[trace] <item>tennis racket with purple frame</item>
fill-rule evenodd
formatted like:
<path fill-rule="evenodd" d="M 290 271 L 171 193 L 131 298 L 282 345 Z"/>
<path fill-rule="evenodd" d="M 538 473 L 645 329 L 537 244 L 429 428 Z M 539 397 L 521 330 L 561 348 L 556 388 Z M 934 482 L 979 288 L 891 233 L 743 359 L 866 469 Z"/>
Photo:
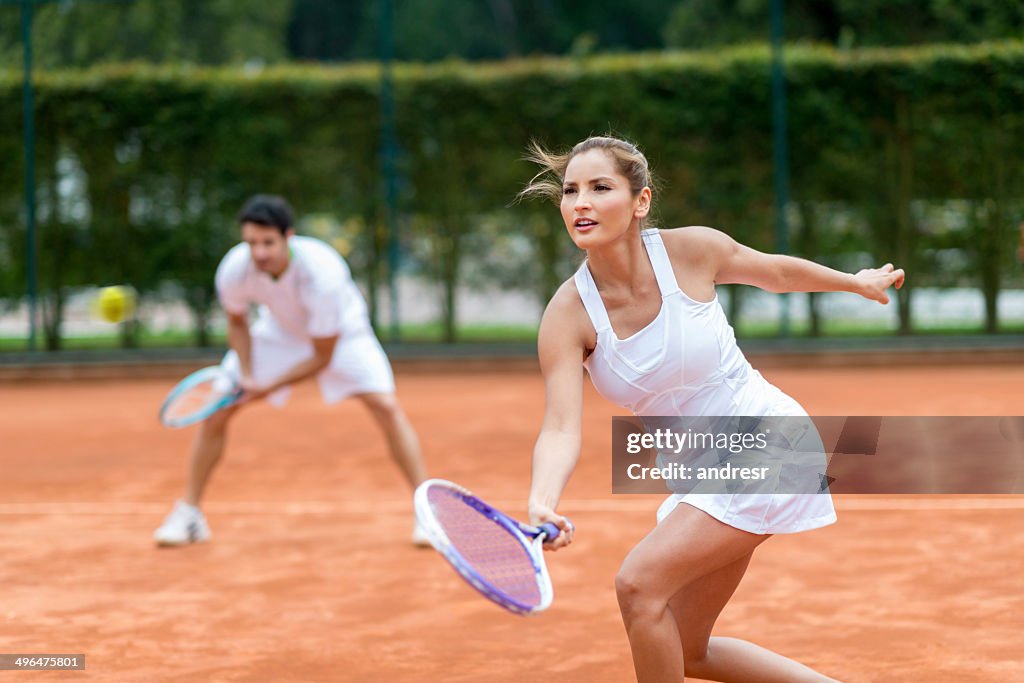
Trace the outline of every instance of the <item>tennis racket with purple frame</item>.
<path fill-rule="evenodd" d="M 414 495 L 416 516 L 434 547 L 468 583 L 489 599 L 513 613 L 527 615 L 545 610 L 552 602 L 553 590 L 543 557 L 542 545 L 545 540 L 557 537 L 561 531 L 553 523 L 535 527 L 521 523 L 489 505 L 464 488 L 446 480 L 432 479 L 421 483 Z"/>

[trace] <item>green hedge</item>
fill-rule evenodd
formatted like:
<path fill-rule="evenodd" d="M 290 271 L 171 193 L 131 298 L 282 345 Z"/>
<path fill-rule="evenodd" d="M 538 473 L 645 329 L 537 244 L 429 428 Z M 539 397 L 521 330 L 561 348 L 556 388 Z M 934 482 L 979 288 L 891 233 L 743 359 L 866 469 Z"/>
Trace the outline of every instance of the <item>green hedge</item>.
<path fill-rule="evenodd" d="M 350 260 L 370 287 L 373 309 L 386 267 L 379 161 L 378 74 L 376 66 L 317 67 L 295 65 L 254 71 L 124 65 L 81 72 L 39 73 L 36 79 L 41 262 L 49 344 L 58 345 L 61 300 L 70 289 L 87 283 L 130 282 L 151 298 L 169 281 L 182 285 L 202 336 L 213 299 L 211 272 L 235 237 L 233 215 L 246 196 L 261 190 L 287 195 L 301 213 L 326 213 L 364 228 L 354 235 Z M 667 53 L 571 59 L 540 59 L 491 64 L 398 65 L 394 73 L 404 235 L 415 267 L 446 285 L 445 311 L 454 320 L 454 285 L 479 271 L 545 297 L 572 266 L 573 254 L 554 207 L 508 204 L 533 171 L 521 158 L 530 139 L 561 148 L 591 134 L 610 131 L 635 139 L 646 150 L 662 186 L 656 195 L 657 219 L 663 225 L 711 224 L 760 249 L 773 248 L 773 212 L 769 51 L 753 46 L 716 53 Z M 786 58 L 791 141 L 793 244 L 796 252 L 846 269 L 892 259 L 912 273 L 901 299 L 901 330 L 908 331 L 914 285 L 977 285 L 989 301 L 987 328 L 997 330 L 995 296 L 1008 282 L 1021 283 L 1013 258 L 1017 223 L 1024 213 L 1024 42 L 843 52 L 813 47 L 790 48 Z M 0 150 L 10 162 L 0 167 L 0 296 L 17 297 L 24 291 L 20 77 L 0 73 Z M 487 244 L 527 234 L 534 252 L 499 262 L 488 261 Z"/>

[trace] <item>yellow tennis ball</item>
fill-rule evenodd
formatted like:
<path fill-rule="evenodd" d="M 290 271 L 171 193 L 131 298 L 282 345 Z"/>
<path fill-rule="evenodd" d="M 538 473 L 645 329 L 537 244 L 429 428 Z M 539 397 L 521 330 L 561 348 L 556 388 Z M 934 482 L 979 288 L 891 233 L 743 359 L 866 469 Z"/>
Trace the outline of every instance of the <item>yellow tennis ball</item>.
<path fill-rule="evenodd" d="M 130 288 L 122 286 L 109 286 L 100 289 L 97 301 L 98 312 L 103 319 L 111 323 L 119 323 L 130 317 L 134 312 L 134 294 Z"/>

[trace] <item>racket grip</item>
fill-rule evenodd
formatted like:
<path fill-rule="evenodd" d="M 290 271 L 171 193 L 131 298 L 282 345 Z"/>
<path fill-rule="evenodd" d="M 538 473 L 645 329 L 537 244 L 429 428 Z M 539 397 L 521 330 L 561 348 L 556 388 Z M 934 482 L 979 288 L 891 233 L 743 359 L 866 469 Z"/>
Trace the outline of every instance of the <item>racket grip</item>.
<path fill-rule="evenodd" d="M 547 540 L 553 540 L 561 534 L 561 529 L 552 523 L 543 523 L 539 528 L 545 535 Z"/>

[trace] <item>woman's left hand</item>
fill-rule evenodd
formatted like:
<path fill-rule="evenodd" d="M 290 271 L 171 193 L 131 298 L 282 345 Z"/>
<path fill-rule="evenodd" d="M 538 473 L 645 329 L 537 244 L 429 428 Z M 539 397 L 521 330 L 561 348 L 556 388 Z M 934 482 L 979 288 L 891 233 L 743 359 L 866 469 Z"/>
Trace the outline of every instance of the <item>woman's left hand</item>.
<path fill-rule="evenodd" d="M 902 287 L 905 277 L 904 269 L 895 269 L 892 263 L 888 263 L 880 268 L 870 269 L 864 269 L 856 273 L 854 277 L 858 285 L 857 293 L 867 298 L 883 304 L 889 304 L 889 297 L 886 290 L 892 285 L 898 289 Z"/>

